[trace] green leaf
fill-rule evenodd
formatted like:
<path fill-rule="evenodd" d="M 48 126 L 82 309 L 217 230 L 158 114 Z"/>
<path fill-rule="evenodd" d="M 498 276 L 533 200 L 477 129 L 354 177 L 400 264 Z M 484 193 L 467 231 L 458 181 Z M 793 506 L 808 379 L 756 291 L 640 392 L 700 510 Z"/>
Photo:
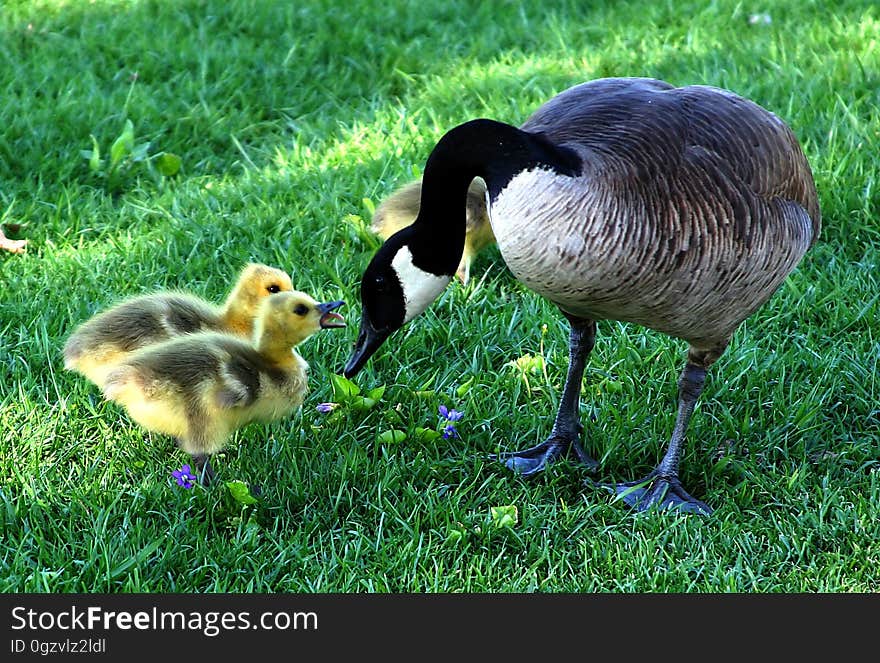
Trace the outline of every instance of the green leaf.
<path fill-rule="evenodd" d="M 224 482 L 233 498 L 239 503 L 243 505 L 249 505 L 256 504 L 258 501 L 250 492 L 248 485 L 242 481 L 238 480 Z"/>
<path fill-rule="evenodd" d="M 377 441 L 382 444 L 399 444 L 406 440 L 407 436 L 403 430 L 392 429 L 380 433 L 377 437 Z"/>
<path fill-rule="evenodd" d="M 110 151 L 110 164 L 109 168 L 111 171 L 127 156 L 132 152 L 134 145 L 134 131 L 132 121 L 126 120 L 125 126 L 122 132 L 116 139 L 111 146 Z"/>
<path fill-rule="evenodd" d="M 100 147 L 94 135 L 90 135 L 92 142 L 93 148 L 89 156 L 89 167 L 92 172 L 99 172 L 101 168 L 101 164 Z"/>
<path fill-rule="evenodd" d="M 384 394 L 385 390 L 385 385 L 377 387 L 368 391 L 366 397 L 379 401 Z"/>
<path fill-rule="evenodd" d="M 462 397 L 468 393 L 474 385 L 475 381 L 475 376 L 472 376 L 471 378 L 461 385 L 456 389 L 456 394 L 458 397 Z"/>
<path fill-rule="evenodd" d="M 541 355 L 534 356 L 528 353 L 514 360 L 510 361 L 505 364 L 512 367 L 520 371 L 520 373 L 524 374 L 528 372 L 535 373 L 540 372 L 544 367 L 544 359 Z"/>
<path fill-rule="evenodd" d="M 466 532 L 464 529 L 454 527 L 450 527 L 447 534 L 446 543 L 452 544 L 456 544 L 464 539 Z"/>
<path fill-rule="evenodd" d="M 331 381 L 335 402 L 342 402 L 349 401 L 360 393 L 360 388 L 355 384 L 341 375 L 331 374 Z"/>
<path fill-rule="evenodd" d="M 518 523 L 518 508 L 514 505 L 508 505 L 504 506 L 490 507 L 490 513 L 493 524 L 496 529 L 507 528 L 511 528 Z"/>
<path fill-rule="evenodd" d="M 366 197 L 361 200 L 364 206 L 368 212 L 370 216 L 373 216 L 375 212 L 375 205 L 373 201 L 369 198 Z"/>
<path fill-rule="evenodd" d="M 623 384 L 618 381 L 606 379 L 597 385 L 599 393 L 606 393 L 610 394 L 619 393 L 623 391 Z"/>
<path fill-rule="evenodd" d="M 415 427 L 415 439 L 420 442 L 432 442 L 442 437 L 442 433 L 433 429 L 421 427 Z"/>
<path fill-rule="evenodd" d="M 156 162 L 156 167 L 163 176 L 167 177 L 171 177 L 177 174 L 180 170 L 182 163 L 181 158 L 175 154 L 166 152 L 157 157 Z"/>
<path fill-rule="evenodd" d="M 384 385 L 368 391 L 366 396 L 358 396 L 359 390 L 357 386 L 341 377 L 341 381 L 339 385 L 334 384 L 334 394 L 338 389 L 342 398 L 348 401 L 353 409 L 364 411 L 374 408 L 385 391 Z"/>
<path fill-rule="evenodd" d="M 377 403 L 376 399 L 360 396 L 356 396 L 351 399 L 351 405 L 354 409 L 362 411 L 368 410 L 374 407 Z"/>

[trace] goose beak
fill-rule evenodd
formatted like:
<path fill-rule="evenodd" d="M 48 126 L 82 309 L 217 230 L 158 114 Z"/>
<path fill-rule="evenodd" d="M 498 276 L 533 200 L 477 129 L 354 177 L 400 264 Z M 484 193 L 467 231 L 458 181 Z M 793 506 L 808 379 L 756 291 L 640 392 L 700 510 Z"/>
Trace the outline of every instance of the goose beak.
<path fill-rule="evenodd" d="M 340 314 L 333 312 L 338 308 L 344 305 L 345 301 L 333 301 L 320 304 L 315 308 L 322 314 L 319 323 L 322 329 L 335 328 L 346 327 L 345 319 Z"/>
<path fill-rule="evenodd" d="M 381 345 L 390 334 L 388 331 L 379 331 L 374 328 L 366 315 L 363 315 L 361 322 L 359 334 L 355 346 L 349 359 L 344 368 L 343 375 L 347 378 L 351 378 L 359 372 L 367 361 Z"/>

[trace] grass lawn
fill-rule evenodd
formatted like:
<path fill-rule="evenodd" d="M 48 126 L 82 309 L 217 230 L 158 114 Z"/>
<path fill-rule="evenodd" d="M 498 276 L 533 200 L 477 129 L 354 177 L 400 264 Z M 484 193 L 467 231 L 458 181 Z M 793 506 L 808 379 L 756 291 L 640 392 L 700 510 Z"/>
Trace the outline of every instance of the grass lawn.
<path fill-rule="evenodd" d="M 880 590 L 880 319 L 877 147 L 880 135 L 880 10 L 868 0 L 690 1 L 387 2 L 158 0 L 0 2 L 0 216 L 9 236 L 30 241 L 25 255 L 0 254 L 0 591 L 7 592 L 657 592 L 859 592 Z M 814 171 L 823 211 L 824 235 L 777 294 L 739 329 L 728 351 L 712 369 L 689 430 L 681 477 L 692 493 L 716 509 L 711 518 L 633 512 L 606 493 L 585 485 L 583 470 L 565 461 L 533 480 L 515 477 L 487 456 L 536 444 L 550 429 L 567 367 L 567 326 L 554 307 L 514 281 L 494 248 L 479 257 L 467 288 L 455 282 L 428 311 L 389 341 L 355 380 L 363 393 L 385 386 L 374 407 L 344 406 L 325 416 L 315 405 L 334 400 L 331 378 L 342 369 L 358 327 L 360 275 L 379 242 L 367 229 L 374 205 L 420 172 L 433 144 L 449 127 L 479 116 L 518 124 L 541 103 L 573 84 L 603 76 L 652 76 L 680 85 L 698 83 L 730 88 L 782 116 L 799 137 Z M 290 271 L 295 285 L 320 300 L 345 299 L 349 329 L 320 333 L 299 348 L 312 367 L 310 394 L 301 413 L 280 422 L 242 428 L 215 462 L 220 484 L 184 491 L 170 474 L 189 458 L 164 437 L 144 433 L 89 382 L 62 369 L 61 346 L 75 325 L 123 296 L 181 287 L 219 302 L 244 262 L 261 261 Z M 632 325 L 600 321 L 599 338 L 583 384 L 586 449 L 601 462 L 598 480 L 635 479 L 654 467 L 670 436 L 686 344 Z M 437 439 L 440 404 L 463 410 L 459 439 Z M 222 482 L 238 480 L 263 487 L 256 504 L 240 504 Z M 135 138 L 110 175 L 107 163 L 128 119 Z M 104 170 L 89 168 L 95 137 Z"/>

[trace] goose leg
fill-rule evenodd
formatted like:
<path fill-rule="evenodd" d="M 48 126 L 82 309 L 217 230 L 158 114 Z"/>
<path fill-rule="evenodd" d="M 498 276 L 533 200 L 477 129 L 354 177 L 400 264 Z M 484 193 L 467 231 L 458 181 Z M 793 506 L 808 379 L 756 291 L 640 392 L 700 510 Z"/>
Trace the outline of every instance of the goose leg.
<path fill-rule="evenodd" d="M 209 420 L 205 414 L 204 410 L 198 407 L 189 407 L 186 413 L 188 433 L 185 441 L 182 437 L 177 439 L 181 448 L 190 454 L 200 484 L 204 486 L 210 485 L 216 476 L 210 461 L 210 454 L 203 451 L 212 447 L 211 439 L 216 432 L 211 428 Z"/>
<path fill-rule="evenodd" d="M 181 438 L 175 438 L 178 447 L 185 451 L 189 452 L 191 457 L 194 473 L 198 478 L 200 485 L 207 486 L 211 484 L 216 475 L 210 463 L 210 458 L 209 454 L 190 451 L 193 446 L 184 442 Z M 196 445 L 195 449 L 200 448 Z"/>
<path fill-rule="evenodd" d="M 591 470 L 599 464 L 584 451 L 579 439 L 583 428 L 580 423 L 579 410 L 581 385 L 586 362 L 595 343 L 596 325 L 594 321 L 568 317 L 571 324 L 570 339 L 570 355 L 568 371 L 562 397 L 553 427 L 549 437 L 540 444 L 525 450 L 500 455 L 499 459 L 510 469 L 525 476 L 532 475 L 545 469 L 546 465 L 573 451 L 581 462 Z"/>
<path fill-rule="evenodd" d="M 199 477 L 200 483 L 205 486 L 211 484 L 216 475 L 210 463 L 209 456 L 208 454 L 192 454 L 192 458 L 195 470 L 195 474 Z"/>
<path fill-rule="evenodd" d="M 656 468 L 645 477 L 636 481 L 613 484 L 599 484 L 620 496 L 629 505 L 640 511 L 644 511 L 654 506 L 661 508 L 671 508 L 679 511 L 707 515 L 712 514 L 712 509 L 703 502 L 693 497 L 685 491 L 678 477 L 679 464 L 684 445 L 686 431 L 697 400 L 702 392 L 708 367 L 719 356 L 721 352 L 699 353 L 691 349 L 688 360 L 679 380 L 679 400 L 677 418 L 669 445 L 663 458 Z"/>

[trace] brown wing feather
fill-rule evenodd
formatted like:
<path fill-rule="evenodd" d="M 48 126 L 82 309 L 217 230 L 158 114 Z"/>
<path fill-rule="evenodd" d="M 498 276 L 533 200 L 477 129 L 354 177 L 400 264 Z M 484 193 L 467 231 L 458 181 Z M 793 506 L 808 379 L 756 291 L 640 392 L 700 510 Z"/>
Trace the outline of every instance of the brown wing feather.
<path fill-rule="evenodd" d="M 542 133 L 555 142 L 573 145 L 587 154 L 598 177 L 638 177 L 649 187 L 653 180 L 672 180 L 675 172 L 694 163 L 713 164 L 718 173 L 764 202 L 789 201 L 802 207 L 810 217 L 814 242 L 819 233 L 821 222 L 818 198 L 809 164 L 792 132 L 777 116 L 754 103 L 728 91 L 706 86 L 675 87 L 661 81 L 637 79 L 601 79 L 576 86 L 562 93 L 537 110 L 521 127 L 526 131 Z"/>

